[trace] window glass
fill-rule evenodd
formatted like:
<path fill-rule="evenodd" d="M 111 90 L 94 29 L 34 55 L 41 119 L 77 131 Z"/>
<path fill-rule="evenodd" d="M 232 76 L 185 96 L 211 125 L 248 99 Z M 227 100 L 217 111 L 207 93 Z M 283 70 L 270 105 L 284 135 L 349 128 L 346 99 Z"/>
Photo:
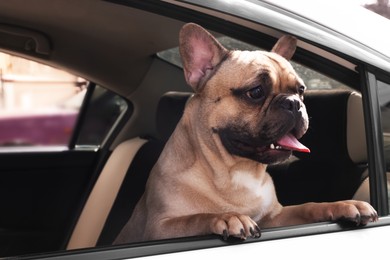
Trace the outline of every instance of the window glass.
<path fill-rule="evenodd" d="M 93 93 L 89 102 L 81 129 L 77 139 L 76 146 L 80 148 L 82 147 L 99 146 L 104 142 L 119 121 L 121 117 L 128 109 L 128 104 L 124 99 L 114 93 L 99 86 L 95 86 Z"/>
<path fill-rule="evenodd" d="M 383 132 L 384 146 L 384 150 L 386 161 L 387 181 L 388 187 L 388 191 L 390 191 L 390 84 L 381 81 L 377 81 L 378 91 L 378 97 L 380 105 L 381 113 L 381 119 Z M 390 204 L 390 193 L 389 195 L 389 206 Z"/>
<path fill-rule="evenodd" d="M 324 75 L 306 67 L 299 64 L 295 62 L 291 62 L 294 68 L 300 76 L 304 81 L 308 89 L 331 89 L 346 88 L 343 84 Z M 245 50 L 249 50 L 251 51 L 256 50 L 260 50 L 259 48 L 250 44 L 231 38 L 227 36 L 222 36 L 217 39 L 228 49 L 235 50 L 233 49 Z M 170 49 L 157 53 L 158 57 L 177 66 L 182 67 L 179 51 L 178 47 Z"/>
<path fill-rule="evenodd" d="M 9 147 L 31 146 L 35 147 L 40 146 L 67 146 L 70 140 L 72 134 L 82 101 L 86 92 L 86 81 L 76 76 L 54 68 L 21 58 L 1 53 L 0 54 L 0 148 Z"/>

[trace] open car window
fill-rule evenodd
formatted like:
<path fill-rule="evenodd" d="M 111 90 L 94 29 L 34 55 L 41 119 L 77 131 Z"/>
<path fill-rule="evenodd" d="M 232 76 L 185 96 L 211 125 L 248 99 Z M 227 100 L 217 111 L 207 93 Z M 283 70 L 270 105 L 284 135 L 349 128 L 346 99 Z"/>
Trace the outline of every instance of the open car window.
<path fill-rule="evenodd" d="M 60 70 L 18 57 L 0 53 L 0 123 L 1 127 L 0 134 L 0 149 L 13 147 L 16 151 L 21 149 L 16 147 L 67 147 L 72 135 L 84 96 L 87 90 L 86 85 L 86 80 Z"/>
<path fill-rule="evenodd" d="M 62 150 L 75 147 L 80 149 L 100 147 L 109 136 L 116 124 L 128 107 L 127 103 L 124 99 L 103 87 L 90 84 L 84 79 L 61 70 L 22 58 L 1 53 L 0 55 L 0 151 L 17 151 Z"/>

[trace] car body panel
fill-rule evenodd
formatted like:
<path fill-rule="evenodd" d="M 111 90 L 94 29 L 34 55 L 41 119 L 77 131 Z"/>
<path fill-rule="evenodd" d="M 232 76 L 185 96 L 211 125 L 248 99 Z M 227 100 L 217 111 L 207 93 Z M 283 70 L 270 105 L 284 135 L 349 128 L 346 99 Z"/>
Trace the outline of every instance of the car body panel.
<path fill-rule="evenodd" d="M 352 8 L 352 15 L 349 15 L 346 23 L 336 19 L 327 19 L 336 21 L 333 23 L 325 22 L 328 14 L 340 19 L 344 19 L 337 11 L 341 13 L 344 9 L 337 9 L 335 4 L 315 3 L 306 0 L 291 3 L 287 5 L 282 1 L 266 1 L 270 6 L 266 3 L 261 1 L 226 1 L 222 0 L 210 1 L 203 0 L 199 1 L 195 1 L 184 1 L 198 6 L 200 5 L 222 13 L 237 17 L 257 23 L 266 25 L 272 28 L 276 28 L 290 34 L 295 35 L 312 43 L 318 44 L 327 49 L 346 55 L 350 58 L 356 58 L 379 68 L 390 71 L 390 67 L 389 63 L 390 59 L 386 46 L 387 40 L 382 36 L 378 34 L 368 43 L 381 41 L 379 52 L 368 46 L 367 41 L 362 41 L 363 37 L 354 38 L 358 33 L 346 35 L 344 33 L 352 29 L 359 28 L 359 24 L 365 25 L 364 28 L 383 23 L 384 30 L 390 25 L 390 21 L 376 15 L 372 15 L 371 12 L 362 8 Z M 360 20 L 354 11 L 356 11 L 372 18 L 366 24 Z M 283 8 L 278 7 L 278 5 L 283 6 Z"/>
<path fill-rule="evenodd" d="M 282 259 L 286 257 L 304 259 L 330 259 L 328 257 L 365 259 L 368 254 L 374 257 L 387 255 L 387 242 L 386 237 L 390 230 L 390 217 L 382 217 L 378 222 L 369 224 L 365 227 L 340 226 L 339 224 L 329 223 L 312 224 L 296 227 L 263 230 L 261 238 L 242 241 L 237 240 L 223 241 L 220 237 L 212 236 L 178 239 L 173 239 L 165 241 L 158 241 L 147 243 L 140 243 L 133 246 L 125 245 L 113 247 L 105 247 L 81 250 L 73 250 L 68 253 L 64 252 L 43 255 L 39 255 L 40 259 L 55 259 L 59 258 L 74 259 L 148 259 L 199 259 L 203 257 L 209 259 L 221 257 L 225 259 L 237 259 L 237 257 L 246 257 L 251 258 L 262 257 Z M 356 249 L 360 245 L 363 250 Z M 368 248 L 373 250 L 364 250 Z"/>
<path fill-rule="evenodd" d="M 218 259 L 222 257 L 226 259 L 255 258 L 262 258 L 285 259 L 297 258 L 303 260 L 321 259 L 328 260 L 333 258 L 338 259 L 359 259 L 380 258 L 388 255 L 388 243 L 386 240 L 390 232 L 390 226 L 378 228 L 371 228 L 349 231 L 323 234 L 306 237 L 299 237 L 282 239 L 256 243 L 248 243 L 240 245 L 222 247 L 192 251 L 188 251 L 177 253 L 146 257 L 141 259 L 167 259 L 171 260 L 180 259 Z"/>

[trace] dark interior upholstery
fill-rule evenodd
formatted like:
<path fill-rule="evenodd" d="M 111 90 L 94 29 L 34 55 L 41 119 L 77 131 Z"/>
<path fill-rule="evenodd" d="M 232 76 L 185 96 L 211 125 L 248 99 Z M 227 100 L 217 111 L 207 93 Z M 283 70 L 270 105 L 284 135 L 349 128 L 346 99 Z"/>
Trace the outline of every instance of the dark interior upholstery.
<path fill-rule="evenodd" d="M 326 90 L 322 91 L 308 91 L 305 97 L 305 102 L 310 118 L 310 124 L 308 132 L 300 141 L 311 149 L 311 154 L 297 154 L 285 163 L 269 167 L 269 172 L 273 178 L 280 202 L 284 205 L 298 204 L 311 201 L 317 202 L 324 201 L 332 201 L 352 198 L 363 177 L 362 173 L 366 168 L 367 164 L 356 164 L 349 158 L 346 137 L 347 102 L 352 92 L 348 90 L 338 91 Z M 161 98 L 158 106 L 157 119 L 158 138 L 151 138 L 138 152 L 129 168 L 125 178 L 98 242 L 98 246 L 111 244 L 130 217 L 133 209 L 143 192 L 150 171 L 157 160 L 165 144 L 182 115 L 186 102 L 192 93 L 169 92 Z"/>
<path fill-rule="evenodd" d="M 158 134 L 158 139 L 166 142 L 169 138 L 175 129 L 178 122 L 182 116 L 184 109 L 185 105 L 190 97 L 194 94 L 193 93 L 187 92 L 177 92 L 171 91 L 173 92 L 168 92 L 161 97 L 158 104 L 158 108 L 156 112 L 156 126 Z"/>

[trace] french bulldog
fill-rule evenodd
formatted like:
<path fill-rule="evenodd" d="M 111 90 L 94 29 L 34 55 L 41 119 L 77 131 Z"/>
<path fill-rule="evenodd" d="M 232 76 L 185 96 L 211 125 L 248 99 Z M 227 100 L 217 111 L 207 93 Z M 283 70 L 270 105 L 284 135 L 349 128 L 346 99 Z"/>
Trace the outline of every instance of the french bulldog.
<path fill-rule="evenodd" d="M 187 104 L 182 117 L 152 171 L 147 183 L 145 192 L 136 206 L 132 216 L 117 238 L 114 244 L 189 236 L 212 234 L 219 234 L 226 239 L 230 236 L 245 239 L 249 237 L 260 237 L 260 229 L 265 228 L 333 220 L 345 219 L 364 225 L 371 221 L 376 221 L 378 216 L 373 207 L 365 202 L 352 200 L 327 203 L 311 203 L 283 207 L 278 201 L 272 179 L 266 170 L 268 164 L 274 164 L 289 158 L 293 151 L 308 152 L 310 150 L 297 140 L 305 134 L 308 128 L 309 122 L 303 98 L 306 87 L 289 62 L 295 52 L 297 41 L 293 36 L 284 36 L 280 38 L 270 52 L 227 50 L 207 31 L 198 25 L 190 23 L 183 26 L 180 32 L 180 50 L 186 82 L 193 88 L 194 95 Z"/>

